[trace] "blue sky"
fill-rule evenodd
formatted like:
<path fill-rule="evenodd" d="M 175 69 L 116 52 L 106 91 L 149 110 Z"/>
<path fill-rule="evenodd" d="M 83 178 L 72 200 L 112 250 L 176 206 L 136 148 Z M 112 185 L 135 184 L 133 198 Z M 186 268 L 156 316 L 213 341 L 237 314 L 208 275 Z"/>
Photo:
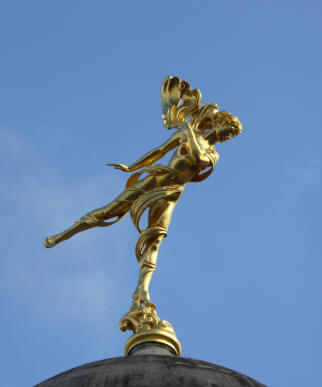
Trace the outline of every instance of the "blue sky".
<path fill-rule="evenodd" d="M 220 364 L 246 374 L 272 387 L 320 387 L 320 369 L 322 357 L 321 323 L 322 216 L 321 87 L 321 6 L 319 1 L 153 1 L 124 2 L 92 1 L 11 1 L 3 1 L 0 7 L 0 76 L 1 240 L 0 281 L 2 383 L 7 387 L 29 386 L 65 370 L 91 361 L 123 355 L 124 343 L 129 335 L 118 330 L 118 322 L 130 305 L 130 296 L 136 285 L 138 268 L 134 252 L 137 233 L 128 217 L 111 228 L 90 230 L 48 251 L 41 245 L 44 237 L 61 231 L 90 210 L 108 203 L 123 189 L 127 175 L 104 165 L 108 162 L 130 163 L 149 150 L 165 141 L 170 133 L 162 126 L 159 94 L 162 81 L 168 75 L 177 75 L 201 90 L 204 102 L 216 102 L 220 108 L 239 116 L 244 128 L 242 135 L 216 147 L 221 159 L 211 177 L 202 183 L 188 185 L 175 210 L 169 233 L 160 250 L 158 268 L 152 280 L 151 294 L 160 316 L 173 324 L 183 348 L 182 355 Z"/>

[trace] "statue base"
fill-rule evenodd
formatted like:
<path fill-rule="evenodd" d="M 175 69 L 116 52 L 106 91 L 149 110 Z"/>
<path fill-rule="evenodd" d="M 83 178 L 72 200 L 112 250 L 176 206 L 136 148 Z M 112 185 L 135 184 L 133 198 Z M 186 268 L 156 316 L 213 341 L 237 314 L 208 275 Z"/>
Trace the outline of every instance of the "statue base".
<path fill-rule="evenodd" d="M 177 338 L 172 325 L 168 322 L 159 318 L 155 310 L 155 304 L 150 302 L 146 302 L 141 298 L 134 299 L 134 301 L 128 313 L 120 321 L 119 326 L 122 331 L 131 330 L 135 333 L 130 337 L 126 343 L 125 348 L 125 354 L 127 355 L 137 346 L 141 344 L 151 342 L 160 343 L 168 346 L 173 351 L 175 355 L 180 356 L 181 352 L 181 345 Z"/>
<path fill-rule="evenodd" d="M 129 338 L 125 345 L 125 355 L 129 355 L 137 351 L 139 347 L 143 344 L 154 343 L 158 343 L 168 346 L 169 350 L 173 355 L 180 356 L 181 352 L 181 345 L 172 328 L 172 332 L 160 329 L 152 329 L 141 332 L 135 334 Z"/>

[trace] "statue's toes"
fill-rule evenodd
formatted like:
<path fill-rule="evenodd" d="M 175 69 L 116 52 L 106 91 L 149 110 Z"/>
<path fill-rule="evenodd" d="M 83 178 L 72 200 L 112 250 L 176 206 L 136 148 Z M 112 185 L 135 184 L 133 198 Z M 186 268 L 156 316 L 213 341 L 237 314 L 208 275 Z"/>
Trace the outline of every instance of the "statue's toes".
<path fill-rule="evenodd" d="M 55 246 L 55 245 L 51 238 L 49 237 L 47 237 L 44 242 L 44 246 L 47 248 L 50 248 Z"/>

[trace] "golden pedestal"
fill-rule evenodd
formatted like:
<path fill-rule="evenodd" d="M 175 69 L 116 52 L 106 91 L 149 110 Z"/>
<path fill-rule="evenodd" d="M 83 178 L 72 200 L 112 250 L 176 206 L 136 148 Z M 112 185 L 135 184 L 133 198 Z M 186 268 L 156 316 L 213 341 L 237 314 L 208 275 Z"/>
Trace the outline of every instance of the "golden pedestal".
<path fill-rule="evenodd" d="M 160 329 L 151 329 L 135 334 L 129 338 L 125 345 L 125 354 L 128 355 L 133 348 L 138 345 L 147 342 L 155 342 L 164 344 L 170 347 L 178 357 L 181 353 L 181 346 L 173 330 L 173 333 Z"/>
<path fill-rule="evenodd" d="M 181 352 L 181 345 L 175 334 L 173 327 L 170 323 L 159 318 L 155 310 L 155 305 L 151 303 L 147 303 L 143 305 L 143 299 L 139 299 L 134 302 L 129 311 L 121 320 L 119 324 L 121 331 L 131 330 L 135 333 L 130 337 L 126 343 L 125 348 L 125 354 L 128 355 L 131 350 L 138 345 L 147 342 L 155 342 L 164 344 L 170 347 L 177 356 L 180 356 Z"/>

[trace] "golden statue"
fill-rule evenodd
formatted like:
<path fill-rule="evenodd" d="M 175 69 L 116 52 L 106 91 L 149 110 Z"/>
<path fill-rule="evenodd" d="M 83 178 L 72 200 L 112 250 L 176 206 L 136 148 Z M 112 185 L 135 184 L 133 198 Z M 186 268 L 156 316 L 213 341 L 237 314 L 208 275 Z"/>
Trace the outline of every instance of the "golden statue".
<path fill-rule="evenodd" d="M 167 234 L 173 210 L 187 182 L 199 182 L 207 178 L 213 170 L 219 158 L 214 146 L 216 142 L 223 142 L 241 133 L 242 127 L 238 118 L 225 111 L 218 111 L 217 104 L 206 104 L 201 107 L 201 92 L 197 89 L 191 90 L 189 83 L 178 78 L 169 76 L 163 83 L 161 88 L 162 116 L 165 127 L 169 129 L 176 129 L 173 135 L 162 145 L 154 149 L 129 166 L 121 164 L 107 164 L 126 172 L 140 171 L 131 175 L 127 182 L 125 190 L 112 202 L 85 215 L 71 227 L 59 234 L 46 238 L 44 245 L 50 248 L 78 233 L 94 227 L 104 227 L 112 225 L 120 220 L 130 211 L 133 222 L 140 234 L 136 247 L 136 254 L 140 267 L 138 285 L 132 296 L 133 302 L 129 312 L 121 319 L 120 324 L 121 331 L 133 330 L 134 334 L 128 341 L 126 347 L 126 354 L 135 345 L 141 342 L 155 340 L 169 345 L 176 353 L 180 355 L 180 345 L 171 326 L 168 322 L 159 319 L 155 311 L 155 305 L 151 302 L 149 292 L 149 285 L 156 266 L 159 247 L 163 239 Z M 154 163 L 170 151 L 175 149 L 173 156 L 167 166 Z M 139 223 L 143 212 L 149 208 L 147 229 L 142 230 Z M 147 173 L 146 177 L 140 178 L 143 173 Z"/>

